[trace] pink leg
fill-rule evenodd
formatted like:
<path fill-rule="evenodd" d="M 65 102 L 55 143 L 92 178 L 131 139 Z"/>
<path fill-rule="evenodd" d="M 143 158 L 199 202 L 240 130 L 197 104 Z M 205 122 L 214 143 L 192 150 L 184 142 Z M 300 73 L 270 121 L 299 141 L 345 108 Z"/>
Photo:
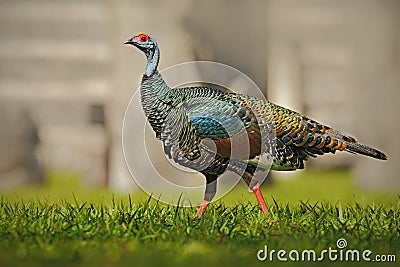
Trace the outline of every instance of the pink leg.
<path fill-rule="evenodd" d="M 209 203 L 209 201 L 205 200 L 204 199 L 201 205 L 200 205 L 198 210 L 196 214 L 196 216 L 200 218 L 200 216 L 201 218 L 203 214 L 207 208 L 207 207 Z"/>
<path fill-rule="evenodd" d="M 253 191 L 256 197 L 259 204 L 264 215 L 269 214 L 269 212 L 266 204 L 264 198 L 260 189 L 260 185 L 258 183 L 253 187 Z"/>
<path fill-rule="evenodd" d="M 253 175 L 247 172 L 245 172 L 242 176 L 242 177 L 249 187 L 254 193 L 256 197 L 262 211 L 264 215 L 268 214 L 269 212 L 266 204 L 264 198 L 260 189 L 260 185 Z"/>
<path fill-rule="evenodd" d="M 216 187 L 217 183 L 216 178 L 215 176 L 215 180 L 210 183 L 208 183 L 206 184 L 206 188 L 204 196 L 204 199 L 198 210 L 196 214 L 197 217 L 202 217 L 208 206 L 211 201 L 215 195 L 216 193 Z"/>

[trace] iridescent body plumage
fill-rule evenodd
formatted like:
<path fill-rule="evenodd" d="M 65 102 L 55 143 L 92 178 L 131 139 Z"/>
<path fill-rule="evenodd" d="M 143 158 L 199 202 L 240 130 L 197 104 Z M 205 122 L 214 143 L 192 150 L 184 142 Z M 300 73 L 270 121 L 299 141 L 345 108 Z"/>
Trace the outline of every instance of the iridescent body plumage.
<path fill-rule="evenodd" d="M 288 170 L 304 169 L 304 162 L 310 157 L 314 157 L 327 153 L 334 153 L 338 150 L 361 154 L 379 159 L 386 159 L 386 155 L 379 151 L 359 143 L 353 138 L 289 109 L 276 105 L 265 100 L 227 90 L 222 90 L 209 86 L 197 86 L 178 88 L 170 88 L 165 82 L 157 69 L 160 54 L 156 41 L 149 36 L 142 33 L 130 39 L 126 43 L 135 45 L 146 54 L 147 60 L 146 73 L 143 77 L 141 85 L 141 97 L 143 109 L 148 120 L 156 135 L 163 143 L 165 153 L 172 159 L 182 165 L 196 170 L 205 175 L 207 183 L 204 201 L 197 215 L 201 216 L 208 204 L 214 196 L 216 191 L 216 179 L 227 170 L 235 172 L 243 178 L 256 195 L 263 212 L 267 212 L 265 204 L 257 180 L 253 177 L 257 169 Z"/>

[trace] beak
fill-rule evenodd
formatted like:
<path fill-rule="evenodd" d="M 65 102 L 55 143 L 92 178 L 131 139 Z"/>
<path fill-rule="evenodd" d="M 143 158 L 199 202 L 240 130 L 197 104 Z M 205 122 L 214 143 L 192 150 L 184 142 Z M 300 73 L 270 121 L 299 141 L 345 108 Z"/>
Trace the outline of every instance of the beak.
<path fill-rule="evenodd" d="M 133 38 L 132 38 L 128 39 L 128 40 L 124 42 L 124 44 L 128 44 L 133 45 L 134 43 Z"/>

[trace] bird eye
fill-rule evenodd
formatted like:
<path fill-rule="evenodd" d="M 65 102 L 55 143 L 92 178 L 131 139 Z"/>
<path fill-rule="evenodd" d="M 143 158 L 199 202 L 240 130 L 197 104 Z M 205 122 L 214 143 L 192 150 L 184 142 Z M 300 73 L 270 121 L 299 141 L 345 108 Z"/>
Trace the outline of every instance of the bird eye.
<path fill-rule="evenodd" d="M 149 38 L 149 36 L 144 34 L 143 34 L 139 36 L 139 40 L 142 42 L 147 42 Z"/>

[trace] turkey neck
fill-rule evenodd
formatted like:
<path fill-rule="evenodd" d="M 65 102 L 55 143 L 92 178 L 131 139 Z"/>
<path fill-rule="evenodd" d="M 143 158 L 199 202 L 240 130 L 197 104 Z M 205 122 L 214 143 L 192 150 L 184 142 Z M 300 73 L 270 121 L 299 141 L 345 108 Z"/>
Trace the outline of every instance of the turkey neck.
<path fill-rule="evenodd" d="M 146 50 L 145 53 L 147 60 L 146 70 L 146 74 L 144 74 L 148 77 L 152 76 L 157 70 L 158 65 L 160 57 L 160 52 L 157 45 L 155 43 L 155 47 L 154 50 Z"/>
<path fill-rule="evenodd" d="M 144 100 L 147 101 L 153 101 L 151 102 L 157 101 L 170 90 L 169 86 L 167 85 L 157 69 L 160 57 L 160 52 L 156 43 L 155 44 L 154 50 L 145 50 L 145 54 L 147 59 L 146 71 L 143 77 L 141 85 L 142 105 Z"/>

